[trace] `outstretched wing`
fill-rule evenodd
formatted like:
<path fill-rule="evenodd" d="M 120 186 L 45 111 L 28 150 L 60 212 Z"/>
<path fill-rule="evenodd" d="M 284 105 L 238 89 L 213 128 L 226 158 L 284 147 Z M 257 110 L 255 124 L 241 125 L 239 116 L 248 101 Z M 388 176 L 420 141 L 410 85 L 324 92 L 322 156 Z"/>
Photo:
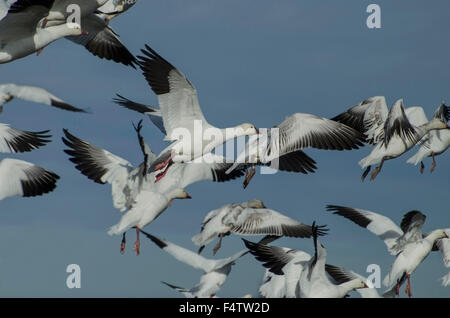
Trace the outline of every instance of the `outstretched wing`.
<path fill-rule="evenodd" d="M 6 124 L 0 124 L 0 152 L 7 153 L 15 153 L 26 152 L 31 151 L 40 147 L 51 141 L 48 138 L 52 136 L 46 134 L 50 131 L 49 130 L 36 132 L 23 131 L 18 129 L 13 128 Z"/>
<path fill-rule="evenodd" d="M 56 187 L 56 183 L 59 178 L 59 176 L 52 172 L 28 162 L 20 160 L 7 158 L 2 160 L 0 163 L 0 174 L 2 182 L 0 184 L 0 199 L 2 199 L 13 196 L 18 195 L 25 197 L 29 197 L 38 196 L 53 191 Z"/>

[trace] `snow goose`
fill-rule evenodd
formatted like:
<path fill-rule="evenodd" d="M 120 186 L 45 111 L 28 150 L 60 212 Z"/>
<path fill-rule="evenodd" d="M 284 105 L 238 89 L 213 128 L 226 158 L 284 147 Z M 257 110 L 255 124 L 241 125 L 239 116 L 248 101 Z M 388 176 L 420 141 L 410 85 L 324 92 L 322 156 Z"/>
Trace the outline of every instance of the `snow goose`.
<path fill-rule="evenodd" d="M 304 224 L 271 209 L 267 209 L 261 200 L 256 199 L 247 201 L 242 203 L 233 203 L 225 205 L 208 213 L 205 217 L 202 223 L 201 232 L 193 237 L 192 240 L 195 244 L 201 246 L 200 251 L 218 235 L 219 241 L 212 251 L 215 255 L 221 245 L 222 238 L 232 233 L 242 235 L 258 235 L 283 236 L 304 238 L 312 236 L 311 226 Z"/>
<path fill-rule="evenodd" d="M 397 100 L 388 112 L 386 102 L 384 96 L 378 96 L 370 98 L 351 108 L 333 119 L 349 125 L 367 135 L 367 140 L 369 144 L 374 144 L 375 146 L 371 153 L 358 163 L 362 168 L 366 168 L 361 178 L 363 181 L 370 171 L 372 165 L 380 163 L 371 174 L 371 180 L 374 180 L 381 170 L 383 165 L 384 161 L 398 157 L 413 147 L 425 135 L 431 130 L 444 129 L 448 128 L 445 122 L 436 118 L 421 125 L 415 125 L 410 121 L 415 118 L 414 114 L 418 112 L 420 107 L 414 107 L 409 110 L 410 116 L 405 113 L 402 99 Z"/>
<path fill-rule="evenodd" d="M 301 273 L 299 282 L 300 290 L 300 297 L 305 298 L 344 298 L 350 291 L 361 288 L 367 288 L 365 280 L 358 277 L 337 285 L 331 282 L 331 281 L 326 274 L 325 267 L 327 254 L 325 249 L 318 241 L 317 228 L 313 222 L 313 236 L 315 253 L 305 265 Z"/>
<path fill-rule="evenodd" d="M 136 196 L 146 181 L 147 168 L 154 155 L 150 149 L 141 138 L 140 131 L 142 127 L 140 123 L 136 128 L 144 156 L 144 160 L 138 167 L 133 167 L 130 162 L 115 155 L 106 150 L 102 149 L 84 141 L 74 136 L 66 129 L 62 130 L 66 136 L 61 139 L 70 149 L 63 150 L 70 156 L 70 161 L 74 163 L 79 171 L 90 179 L 97 183 L 103 184 L 108 183 L 112 185 L 112 193 L 113 205 L 122 212 L 132 207 Z"/>
<path fill-rule="evenodd" d="M 446 151 L 446 150 L 450 145 L 450 129 L 444 129 L 442 130 L 433 130 L 429 132 L 424 136 L 420 142 L 420 147 L 416 154 L 407 160 L 407 164 L 408 163 L 416 165 L 420 162 L 421 166 L 420 173 L 423 173 L 424 167 L 423 160 L 427 157 L 432 157 L 432 164 L 429 172 L 433 172 L 436 166 L 435 156 L 436 156 Z M 436 111 L 433 118 L 439 118 L 446 122 L 450 119 L 450 108 L 443 103 Z M 428 121 L 425 116 L 422 120 Z"/>
<path fill-rule="evenodd" d="M 201 269 L 204 273 L 201 277 L 199 283 L 189 290 L 166 283 L 165 284 L 183 293 L 187 297 L 192 297 L 205 298 L 214 297 L 224 283 L 237 259 L 238 259 L 249 252 L 247 250 L 243 250 L 233 255 L 233 256 L 221 259 L 208 259 L 180 246 L 158 238 L 141 230 L 141 232 L 151 240 L 160 248 L 171 255 L 178 260 L 196 269 Z"/>
<path fill-rule="evenodd" d="M 50 131 L 50 130 L 35 132 L 24 131 L 10 127 L 8 124 L 4 124 L 0 123 L 0 152 L 7 153 L 15 153 L 28 152 L 38 148 L 51 141 L 48 138 L 52 136 L 46 134 Z"/>
<path fill-rule="evenodd" d="M 406 290 L 407 295 L 411 296 L 410 275 L 430 252 L 430 251 L 439 249 L 434 244 L 437 239 L 445 237 L 445 231 L 441 230 L 437 230 L 425 235 L 422 234 L 422 229 L 426 216 L 419 211 L 414 210 L 409 212 L 404 215 L 399 228 L 390 218 L 377 213 L 366 210 L 334 205 L 327 205 L 327 210 L 344 217 L 350 220 L 356 224 L 369 230 L 383 240 L 391 254 L 397 256 L 390 273 L 384 280 L 386 286 L 396 283 L 396 294 L 406 278 L 408 282 Z M 444 261 L 446 255 L 443 253 Z"/>
<path fill-rule="evenodd" d="M 174 162 L 185 162 L 190 161 L 209 153 L 215 148 L 228 140 L 241 136 L 256 135 L 258 131 L 253 124 L 245 123 L 232 128 L 220 129 L 209 124 L 206 120 L 200 107 L 195 87 L 179 70 L 146 45 L 142 52 L 146 56 L 138 56 L 139 65 L 150 87 L 158 97 L 158 101 L 166 134 L 165 140 L 173 142 L 167 148 L 163 150 L 151 167 L 151 171 L 165 169 L 158 176 L 157 181 L 164 177 L 168 167 Z M 204 139 L 205 133 L 216 136 L 212 140 Z"/>
<path fill-rule="evenodd" d="M 314 172 L 316 168 L 316 162 L 300 150 L 296 151 L 290 152 L 283 155 L 276 159 L 277 169 L 281 171 L 296 172 L 305 174 Z M 165 135 L 166 135 L 160 110 L 151 106 L 132 101 L 118 94 L 117 95 L 118 97 L 114 99 L 114 102 L 128 109 L 147 115 L 155 126 Z M 239 163 L 235 169 L 240 170 L 246 170 L 250 167 L 256 165 L 271 166 L 275 165 L 275 161 L 269 161 L 265 163 L 261 162 L 253 163 Z M 244 189 L 248 184 L 247 178 L 244 182 Z"/>
<path fill-rule="evenodd" d="M 172 203 L 174 199 L 190 199 L 191 197 L 184 189 L 176 188 L 166 192 L 159 192 L 148 190 L 141 190 L 137 195 L 135 199 L 135 203 L 132 208 L 127 211 L 121 218 L 119 222 L 108 230 L 108 235 L 122 235 L 121 251 L 123 254 L 125 247 L 125 232 L 134 227 L 136 230 L 136 234 L 137 238 L 133 248 L 138 256 L 140 253 L 140 246 L 139 231 L 163 213 Z"/>
<path fill-rule="evenodd" d="M 364 135 L 358 131 L 344 124 L 331 120 L 310 114 L 297 113 L 288 117 L 282 122 L 271 130 L 266 131 L 262 130 L 260 134 L 255 138 L 250 138 L 249 142 L 245 145 L 245 150 L 239 154 L 235 164 L 227 171 L 229 172 L 243 163 L 265 164 L 277 169 L 304 173 L 313 172 L 315 168 L 315 161 L 306 155 L 301 149 L 312 147 L 317 149 L 332 150 L 345 150 L 358 149 L 358 147 L 363 145 Z M 244 188 L 246 187 L 255 173 L 254 166 L 251 171 L 248 173 L 244 182 Z M 276 163 L 275 167 L 272 163 Z"/>
<path fill-rule="evenodd" d="M 39 1 L 37 5 L 32 2 L 24 0 L 19 0 L 11 6 L 6 16 L 0 22 L 0 63 L 7 63 L 39 51 L 54 41 L 63 37 L 71 35 L 79 35 L 85 33 L 79 24 L 73 23 L 65 23 L 45 28 L 38 27 L 39 22 L 44 18 L 49 11 L 49 7 L 45 7 L 46 1 Z"/>
<path fill-rule="evenodd" d="M 326 264 L 325 269 L 328 275 L 330 275 L 337 284 L 341 284 L 358 278 L 366 282 L 368 288 L 364 288 L 356 289 L 356 291 L 360 294 L 362 298 L 395 298 L 395 288 L 390 289 L 385 291 L 382 295 L 379 294 L 376 288 L 371 281 L 370 281 L 365 277 L 352 271 L 348 270 L 344 268 L 328 264 Z"/>
<path fill-rule="evenodd" d="M 265 273 L 266 280 L 260 288 L 260 292 L 266 297 L 274 297 L 279 298 L 284 297 L 291 298 L 295 298 L 299 297 L 299 279 L 304 267 L 311 258 L 309 254 L 305 252 L 288 248 L 268 245 L 259 243 L 254 243 L 243 239 L 245 245 L 258 261 L 263 262 L 263 266 L 266 267 L 268 272 Z"/>
<path fill-rule="evenodd" d="M 52 191 L 56 188 L 56 183 L 59 178 L 59 176 L 52 172 L 31 163 L 25 161 L 7 158 L 0 161 L 0 200 L 17 195 L 24 197 L 30 197 L 39 196 Z"/>
<path fill-rule="evenodd" d="M 405 292 L 410 298 L 412 296 L 410 280 L 411 275 L 433 249 L 434 245 L 437 240 L 444 238 L 448 239 L 445 229 L 437 229 L 428 234 L 423 238 L 411 243 L 407 244 L 401 252 L 397 256 L 388 275 L 384 278 L 383 283 L 387 287 L 395 285 L 397 294 L 401 283 L 405 278 L 407 281 L 407 286 Z"/>
<path fill-rule="evenodd" d="M 83 46 L 94 55 L 103 58 L 135 68 L 136 59 L 134 57 L 120 40 L 118 35 L 109 25 L 111 19 L 124 12 L 134 5 L 137 1 L 121 0 L 109 0 L 102 6 L 97 9 L 98 13 L 92 13 L 82 18 L 81 25 L 83 29 L 87 31 L 88 34 L 84 35 L 72 36 L 66 38 L 75 43 Z"/>
<path fill-rule="evenodd" d="M 59 108 L 65 110 L 75 112 L 87 112 L 83 109 L 77 108 L 67 103 L 61 99 L 53 95 L 47 91 L 39 87 L 11 84 L 0 84 L 0 113 L 3 109 L 3 105 L 15 98 L 17 98 L 32 102 L 45 104 Z"/>

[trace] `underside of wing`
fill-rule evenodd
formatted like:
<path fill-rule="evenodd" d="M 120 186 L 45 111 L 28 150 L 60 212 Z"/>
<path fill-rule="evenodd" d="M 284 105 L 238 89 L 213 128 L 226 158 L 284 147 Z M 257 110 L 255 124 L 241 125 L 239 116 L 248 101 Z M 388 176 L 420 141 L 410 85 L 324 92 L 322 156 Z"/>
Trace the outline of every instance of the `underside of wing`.
<path fill-rule="evenodd" d="M 30 197 L 39 196 L 52 191 L 56 188 L 56 183 L 60 176 L 52 172 L 38 166 L 25 161 L 14 159 L 5 159 L 0 162 L 0 174 L 2 181 L 0 184 L 0 199 L 17 195 L 25 197 Z"/>
<path fill-rule="evenodd" d="M 6 124 L 0 124 L 0 152 L 9 153 L 15 153 L 26 152 L 31 151 L 45 145 L 47 143 L 51 141 L 48 138 L 52 137 L 48 134 L 50 130 L 35 132 L 24 131 L 17 129 L 13 128 Z"/>

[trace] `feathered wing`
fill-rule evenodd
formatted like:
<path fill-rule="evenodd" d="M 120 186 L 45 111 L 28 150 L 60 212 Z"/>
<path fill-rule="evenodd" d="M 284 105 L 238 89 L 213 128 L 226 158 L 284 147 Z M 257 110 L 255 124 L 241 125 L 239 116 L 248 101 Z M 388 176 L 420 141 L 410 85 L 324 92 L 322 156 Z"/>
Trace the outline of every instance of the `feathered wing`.
<path fill-rule="evenodd" d="M 399 238 L 404 234 L 401 228 L 396 225 L 392 220 L 380 214 L 366 210 L 359 209 L 334 205 L 327 205 L 327 211 L 331 211 L 334 214 L 340 215 L 348 219 L 358 225 L 368 230 L 376 235 L 383 240 L 391 254 L 396 255 L 398 252 L 397 246 Z"/>
<path fill-rule="evenodd" d="M 141 50 L 144 56 L 138 56 L 139 65 L 148 83 L 153 91 L 158 97 L 159 105 L 163 120 L 165 130 L 167 133 L 166 140 L 177 140 L 173 130 L 179 128 L 186 128 L 190 131 L 193 131 L 194 125 L 194 121 L 201 121 L 204 129 L 210 126 L 206 120 L 201 110 L 198 100 L 196 89 L 192 84 L 181 72 L 152 49 L 146 45 L 145 49 Z"/>
<path fill-rule="evenodd" d="M 7 94 L 10 96 L 32 102 L 44 104 L 55 107 L 61 109 L 74 112 L 86 112 L 86 110 L 79 108 L 73 106 L 42 88 L 33 86 L 29 86 L 12 84 L 2 84 L 0 87 L 0 93 Z"/>
<path fill-rule="evenodd" d="M 98 14 L 91 14 L 82 18 L 82 28 L 89 33 L 85 35 L 71 36 L 65 37 L 75 43 L 83 46 L 92 54 L 102 59 L 111 60 L 118 63 L 135 68 L 136 59 L 133 55 L 120 40 L 118 34 L 108 25 L 108 21 L 104 19 Z"/>
<path fill-rule="evenodd" d="M 177 245 L 164 240 L 162 240 L 146 232 L 141 229 L 140 231 L 151 240 L 160 248 L 171 255 L 178 260 L 194 268 L 199 269 L 207 273 L 217 268 L 217 261 L 208 259 L 185 248 L 181 247 Z"/>
<path fill-rule="evenodd" d="M 273 210 L 267 209 L 259 209 L 245 208 L 245 209 L 237 211 L 237 213 L 230 213 L 223 217 L 222 222 L 231 227 L 231 232 L 247 235 L 258 235 L 262 234 L 269 235 L 308 238 L 312 236 L 312 230 L 311 226 L 304 224 Z"/>
<path fill-rule="evenodd" d="M 376 144 L 384 138 L 384 124 L 388 114 L 388 110 L 385 98 L 384 96 L 374 96 L 363 101 L 357 105 L 331 119 L 340 122 L 357 130 L 360 132 L 365 134 L 367 138 L 366 142 L 370 144 Z"/>
<path fill-rule="evenodd" d="M 153 107 L 135 102 L 128 99 L 116 93 L 117 97 L 113 99 L 114 102 L 128 109 L 142 113 L 147 115 L 155 126 L 166 136 L 166 130 L 165 132 L 163 121 L 160 110 Z"/>
<path fill-rule="evenodd" d="M 0 199 L 2 199 L 17 195 L 27 197 L 39 196 L 52 191 L 56 188 L 56 183 L 59 178 L 59 176 L 52 172 L 28 162 L 20 160 L 7 158 L 2 160 L 0 163 L 0 176 L 1 180 L 0 185 Z"/>
<path fill-rule="evenodd" d="M 415 127 L 411 123 L 406 115 L 402 98 L 392 105 L 387 118 L 384 125 L 384 133 L 385 133 L 383 142 L 386 147 L 389 143 L 390 139 L 395 135 L 399 136 L 402 140 L 408 140 L 416 144 L 419 140 Z"/>
<path fill-rule="evenodd" d="M 445 105 L 445 103 L 442 103 L 437 109 L 435 112 L 433 117 L 439 119 L 440 119 L 445 122 L 448 122 L 450 119 L 450 107 Z"/>
<path fill-rule="evenodd" d="M 63 136 L 62 141 L 70 148 L 63 151 L 70 156 L 69 160 L 74 163 L 79 171 L 93 181 L 101 184 L 108 183 L 112 185 L 112 191 L 114 206 L 122 211 L 129 207 L 127 196 L 124 190 L 127 185 L 133 166 L 127 161 L 105 150 L 95 146 L 80 139 L 71 134 L 68 130 L 64 129 L 65 139 Z"/>
<path fill-rule="evenodd" d="M 48 134 L 49 130 L 36 132 L 23 131 L 15 128 L 10 127 L 9 125 L 0 123 L 0 152 L 7 153 L 18 153 L 31 151 L 45 145 L 47 143 L 51 141 L 48 138 L 52 137 Z"/>

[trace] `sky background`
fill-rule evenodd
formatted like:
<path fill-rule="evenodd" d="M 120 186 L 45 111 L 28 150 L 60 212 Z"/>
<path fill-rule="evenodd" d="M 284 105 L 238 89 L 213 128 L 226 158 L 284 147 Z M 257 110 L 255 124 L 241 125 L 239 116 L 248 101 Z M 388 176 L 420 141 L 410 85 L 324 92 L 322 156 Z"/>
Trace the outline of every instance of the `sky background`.
<path fill-rule="evenodd" d="M 300 112 L 332 117 L 370 96 L 385 95 L 389 106 L 402 97 L 406 106 L 422 105 L 430 118 L 442 100 L 449 100 L 450 1 L 376 1 L 381 7 L 382 29 L 372 30 L 366 27 L 366 8 L 372 1 L 228 0 L 182 0 L 142 1 L 111 23 L 125 44 L 135 55 L 147 44 L 180 69 L 197 88 L 203 112 L 210 123 L 220 127 L 234 126 L 243 122 L 252 122 L 258 127 L 273 127 L 289 115 Z M 189 288 L 197 283 L 201 273 L 174 259 L 145 238 L 141 239 L 141 256 L 136 256 L 132 248 L 135 237 L 134 230 L 128 234 L 126 255 L 119 254 L 121 236 L 107 236 L 107 228 L 119 221 L 121 214 L 112 206 L 110 185 L 98 185 L 79 173 L 63 151 L 62 129 L 66 128 L 75 135 L 126 159 L 136 165 L 143 160 L 132 123 L 144 118 L 143 134 L 152 149 L 159 153 L 165 146 L 161 134 L 146 117 L 113 104 L 112 100 L 116 92 L 134 100 L 157 106 L 157 99 L 139 71 L 95 57 L 82 47 L 63 39 L 48 46 L 40 56 L 33 55 L 0 66 L 0 82 L 42 86 L 77 107 L 90 108 L 92 114 L 74 114 L 42 105 L 15 100 L 5 106 L 0 121 L 25 130 L 51 129 L 53 137 L 51 144 L 30 153 L 0 156 L 18 158 L 32 162 L 55 172 L 61 176 L 55 191 L 42 197 L 32 198 L 13 197 L 0 202 L 0 297 L 182 297 L 177 292 L 161 284 L 161 280 Z M 343 218 L 324 212 L 327 204 L 343 205 L 380 212 L 398 222 L 407 211 L 418 209 L 428 216 L 423 231 L 450 227 L 450 212 L 448 208 L 450 156 L 447 152 L 437 158 L 437 168 L 433 174 L 429 173 L 431 159 L 426 159 L 426 172 L 420 176 L 419 168 L 405 163 L 414 150 L 395 160 L 387 161 L 375 181 L 360 183 L 361 170 L 357 162 L 371 151 L 368 146 L 356 151 L 335 151 L 305 150 L 317 162 L 318 172 L 309 175 L 282 173 L 256 176 L 246 190 L 242 189 L 242 179 L 224 184 L 201 182 L 186 188 L 194 200 L 179 200 L 144 230 L 187 248 L 197 250 L 191 239 L 199 230 L 205 213 L 229 203 L 261 198 L 266 206 L 308 224 L 315 220 L 330 227 L 329 235 L 320 240 L 328 250 L 327 262 L 364 274 L 368 264 L 380 264 L 383 280 L 394 259 L 387 251 L 383 242 L 368 231 Z M 238 261 L 218 296 L 226 297 L 256 296 L 265 269 L 250 254 Z M 450 297 L 450 287 L 441 287 L 439 278 L 448 272 L 439 253 L 431 253 L 412 275 L 412 294 L 417 297 Z M 226 257 L 245 247 L 239 236 L 225 237 L 217 257 Z M 66 266 L 74 263 L 81 266 L 81 289 L 66 288 Z M 312 239 L 281 239 L 273 244 L 313 252 Z M 204 251 L 202 255 L 212 257 L 213 242 Z M 255 241 L 260 237 L 245 237 Z"/>

